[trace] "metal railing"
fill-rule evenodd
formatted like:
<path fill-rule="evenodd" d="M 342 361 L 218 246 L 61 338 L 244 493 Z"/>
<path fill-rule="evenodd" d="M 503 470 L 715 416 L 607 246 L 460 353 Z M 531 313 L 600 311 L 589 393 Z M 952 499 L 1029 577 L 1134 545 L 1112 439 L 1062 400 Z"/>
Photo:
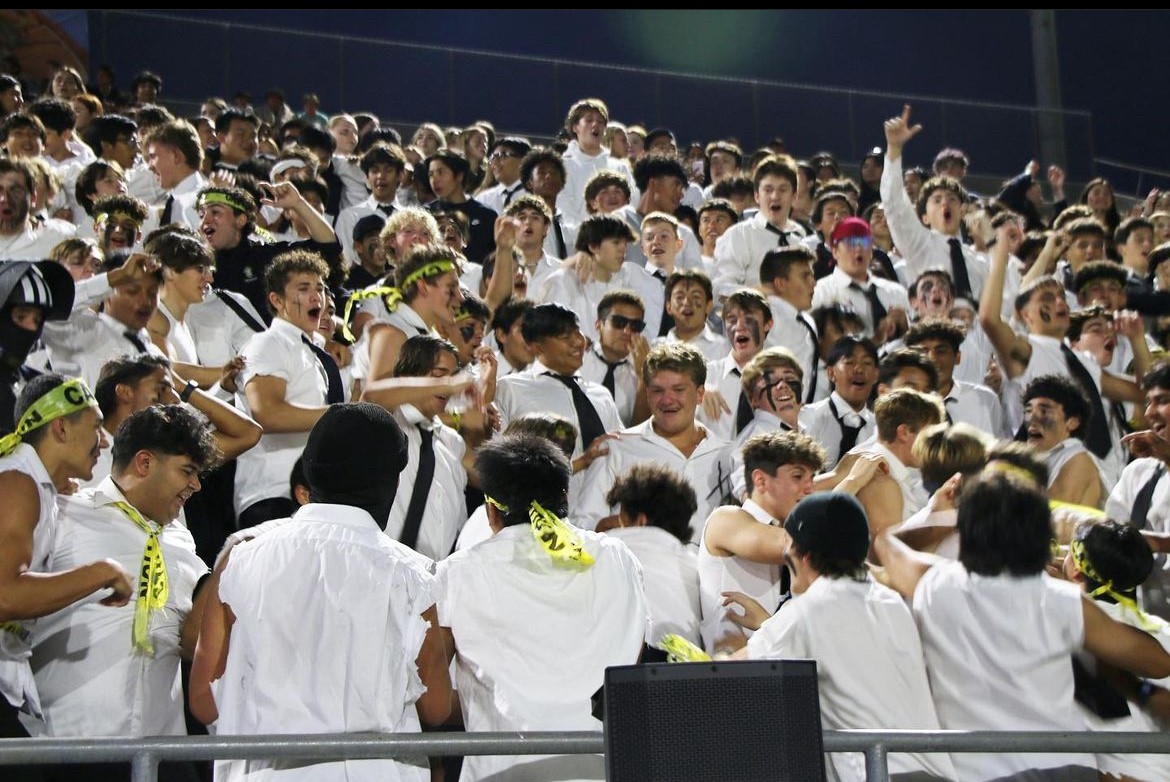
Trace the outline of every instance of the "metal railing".
<path fill-rule="evenodd" d="M 192 736 L 133 739 L 0 739 L 0 765 L 94 762 L 131 762 L 133 782 L 156 782 L 159 761 L 182 760 L 243 759 L 331 760 L 426 756 L 582 754 L 604 754 L 604 734 L 592 732 L 471 733 L 282 735 L 213 737 Z M 865 753 L 867 782 L 889 782 L 888 753 L 915 752 L 967 753 L 971 752 L 1131 753 L 1170 754 L 1170 735 L 1158 733 L 1069 732 L 921 731 L 850 730 L 824 732 L 824 751 Z"/>

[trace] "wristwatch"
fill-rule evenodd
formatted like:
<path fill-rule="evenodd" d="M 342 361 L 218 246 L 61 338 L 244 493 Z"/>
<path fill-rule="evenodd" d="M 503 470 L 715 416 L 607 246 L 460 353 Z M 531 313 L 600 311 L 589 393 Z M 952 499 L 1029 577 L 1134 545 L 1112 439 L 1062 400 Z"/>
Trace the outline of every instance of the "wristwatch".
<path fill-rule="evenodd" d="M 193 380 L 188 380 L 179 395 L 180 402 L 188 403 L 195 390 L 199 389 L 199 384 Z"/>

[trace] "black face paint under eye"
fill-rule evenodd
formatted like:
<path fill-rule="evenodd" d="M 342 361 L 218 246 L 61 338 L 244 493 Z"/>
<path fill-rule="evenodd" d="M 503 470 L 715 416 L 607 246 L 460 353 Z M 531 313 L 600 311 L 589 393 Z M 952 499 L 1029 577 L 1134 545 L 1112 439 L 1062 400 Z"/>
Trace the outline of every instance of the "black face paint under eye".
<path fill-rule="evenodd" d="M 749 320 L 747 324 L 754 341 L 757 346 L 762 344 L 762 330 L 760 324 L 753 320 Z"/>

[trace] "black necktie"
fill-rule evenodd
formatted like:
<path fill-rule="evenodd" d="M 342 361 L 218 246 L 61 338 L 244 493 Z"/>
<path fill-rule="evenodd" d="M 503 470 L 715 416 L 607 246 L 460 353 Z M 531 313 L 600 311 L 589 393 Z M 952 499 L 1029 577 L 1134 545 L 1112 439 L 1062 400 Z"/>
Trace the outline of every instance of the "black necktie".
<path fill-rule="evenodd" d="M 974 300 L 965 259 L 963 254 L 961 241 L 957 238 L 952 238 L 948 240 L 950 250 L 951 268 L 952 277 L 955 284 L 955 296 Z"/>
<path fill-rule="evenodd" d="M 754 420 L 754 412 L 747 396 L 743 391 L 742 386 L 739 392 L 736 417 L 735 432 L 738 436 L 750 422 Z M 737 368 L 732 370 L 737 377 L 741 375 L 741 370 Z"/>
<path fill-rule="evenodd" d="M 580 385 L 576 378 L 549 372 L 547 374 L 560 382 L 570 390 L 581 437 L 583 449 L 587 449 L 594 440 L 605 433 L 605 428 L 597 411 L 592 402 Z"/>
<path fill-rule="evenodd" d="M 1091 374 L 1074 351 L 1062 342 L 1061 347 L 1072 379 L 1078 383 L 1090 401 L 1092 410 L 1088 421 L 1081 424 L 1085 427 L 1084 437 L 1085 445 L 1099 458 L 1105 459 L 1112 447 L 1112 439 L 1109 432 L 1108 419 L 1101 396 Z"/>
<path fill-rule="evenodd" d="M 1125 412 L 1125 408 L 1123 403 L 1119 401 L 1111 401 L 1111 412 L 1116 418 L 1123 434 L 1128 434 L 1135 431 L 1128 417 Z"/>
<path fill-rule="evenodd" d="M 673 318 L 667 311 L 667 302 L 665 298 L 665 285 L 667 276 L 663 270 L 658 269 L 651 273 L 654 278 L 661 282 L 664 287 L 664 298 L 658 335 L 660 337 L 666 336 L 675 325 Z"/>
<path fill-rule="evenodd" d="M 138 353 L 147 353 L 147 347 L 137 332 L 127 328 L 123 333 L 126 338 L 135 348 Z"/>
<path fill-rule="evenodd" d="M 315 344 L 306 336 L 302 335 L 302 340 L 312 351 L 316 356 L 326 376 L 327 382 L 327 393 L 326 400 L 327 404 L 336 404 L 344 401 L 344 387 L 340 372 L 332 356 L 326 351 Z"/>
<path fill-rule="evenodd" d="M 819 343 L 814 327 L 798 313 L 796 317 L 796 321 L 807 330 L 812 346 L 811 371 L 811 378 L 806 395 L 805 404 L 813 403 L 818 383 Z"/>
<path fill-rule="evenodd" d="M 504 199 L 503 203 L 505 207 L 508 206 L 516 195 L 519 189 L 521 189 L 521 185 L 518 185 L 509 191 L 506 187 L 503 191 L 504 195 Z"/>
<path fill-rule="evenodd" d="M 615 374 L 616 368 L 623 364 L 625 360 L 611 363 L 602 359 L 607 366 L 607 370 L 602 382 L 602 384 L 610 394 L 616 401 L 615 378 Z"/>
<path fill-rule="evenodd" d="M 1134 500 L 1130 518 L 1131 524 L 1139 529 L 1149 529 L 1148 515 L 1152 505 L 1153 494 L 1159 481 L 1166 472 L 1166 466 L 1163 462 L 1156 466 L 1149 480 L 1142 486 Z"/>
<path fill-rule="evenodd" d="M 844 416 L 838 413 L 836 406 L 830 398 L 829 402 L 830 410 L 838 422 L 842 435 L 837 457 L 838 460 L 855 446 L 860 432 L 864 427 L 864 420 L 861 426 L 849 426 L 844 421 Z"/>
<path fill-rule="evenodd" d="M 561 214 L 555 214 L 553 222 L 553 226 L 555 234 L 555 239 L 558 251 L 558 257 L 564 259 L 568 257 L 567 249 L 561 226 Z"/>
<path fill-rule="evenodd" d="M 873 330 L 876 332 L 878 325 L 887 315 L 887 311 L 880 299 L 878 295 L 877 287 L 871 280 L 868 288 L 863 288 L 858 282 L 851 282 L 849 287 L 862 293 L 868 301 L 873 325 Z"/>
<path fill-rule="evenodd" d="M 952 397 L 948 397 L 944 399 L 944 407 L 945 419 L 948 425 L 953 425 L 954 421 L 949 410 L 949 405 L 953 402 L 958 402 L 958 400 Z"/>
<path fill-rule="evenodd" d="M 788 232 L 785 231 L 774 226 L 774 225 L 766 221 L 765 228 L 769 231 L 779 236 L 777 246 L 789 246 L 788 236 Z"/>
<path fill-rule="evenodd" d="M 175 199 L 173 195 L 168 195 L 160 219 L 160 226 L 167 226 L 173 222 L 173 210 Z"/>
<path fill-rule="evenodd" d="M 418 468 L 399 541 L 413 550 L 416 546 L 419 532 L 435 470 L 435 456 L 432 430 L 419 427 L 420 439 Z"/>
<path fill-rule="evenodd" d="M 395 210 L 392 205 L 384 204 L 376 204 L 376 210 L 384 215 L 388 217 L 392 215 Z"/>

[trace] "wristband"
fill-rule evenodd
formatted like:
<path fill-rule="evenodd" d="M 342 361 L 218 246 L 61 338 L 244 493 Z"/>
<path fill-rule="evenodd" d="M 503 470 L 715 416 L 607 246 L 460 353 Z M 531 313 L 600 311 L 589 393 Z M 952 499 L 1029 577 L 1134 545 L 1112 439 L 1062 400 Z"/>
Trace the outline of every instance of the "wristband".
<path fill-rule="evenodd" d="M 199 384 L 193 380 L 188 380 L 182 391 L 179 394 L 179 398 L 181 402 L 188 403 L 195 390 L 199 389 Z"/>

